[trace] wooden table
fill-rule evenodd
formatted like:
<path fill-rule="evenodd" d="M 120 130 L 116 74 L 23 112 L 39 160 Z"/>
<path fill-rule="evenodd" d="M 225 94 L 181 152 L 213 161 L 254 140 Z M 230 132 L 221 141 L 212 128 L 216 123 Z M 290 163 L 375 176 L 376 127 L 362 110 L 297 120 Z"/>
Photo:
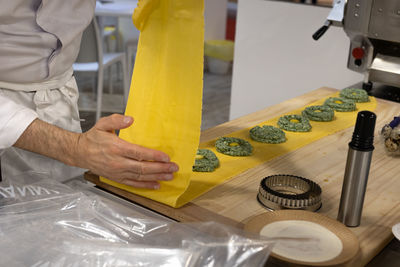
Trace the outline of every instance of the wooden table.
<path fill-rule="evenodd" d="M 349 142 L 353 131 L 353 126 L 347 129 L 319 140 L 297 150 L 288 153 L 242 173 L 228 181 L 218 186 L 181 208 L 177 209 L 132 194 L 100 182 L 95 175 L 86 175 L 87 179 L 106 189 L 146 207 L 181 222 L 214 220 L 235 226 L 241 227 L 251 218 L 266 211 L 256 200 L 260 180 L 266 176 L 274 174 L 294 174 L 311 179 L 319 184 L 323 191 L 322 197 L 323 205 L 319 212 L 335 219 L 337 215 L 344 172 Z M 378 131 L 400 111 L 400 104 L 388 101 L 377 99 L 377 122 L 375 134 L 375 144 L 365 201 L 361 226 L 351 229 L 359 239 L 361 249 L 359 255 L 349 266 L 362 266 L 366 264 L 385 247 L 393 237 L 391 227 L 400 220 L 400 159 L 387 155 Z M 335 89 L 321 88 L 279 104 L 220 125 L 202 132 L 201 143 L 241 129 L 246 128 L 308 104 L 335 92 Z"/>

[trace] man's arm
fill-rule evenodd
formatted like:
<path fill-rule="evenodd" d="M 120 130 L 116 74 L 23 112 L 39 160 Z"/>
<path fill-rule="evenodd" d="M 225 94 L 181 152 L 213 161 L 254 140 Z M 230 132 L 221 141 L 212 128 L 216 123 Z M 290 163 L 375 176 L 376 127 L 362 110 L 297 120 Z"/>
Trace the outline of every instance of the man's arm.
<path fill-rule="evenodd" d="M 47 123 L 36 118 L 22 134 L 14 145 L 19 148 L 34 152 L 61 161 L 68 165 L 89 169 L 96 174 L 106 177 L 117 182 L 136 187 L 158 189 L 159 185 L 158 181 L 173 179 L 173 172 L 178 171 L 178 166 L 174 163 L 170 162 L 169 156 L 163 152 L 139 146 L 125 141 L 119 138 L 114 134 L 114 130 L 124 129 L 128 127 L 134 122 L 131 117 L 115 114 L 108 117 L 101 118 L 92 129 L 84 133 L 73 133 Z"/>

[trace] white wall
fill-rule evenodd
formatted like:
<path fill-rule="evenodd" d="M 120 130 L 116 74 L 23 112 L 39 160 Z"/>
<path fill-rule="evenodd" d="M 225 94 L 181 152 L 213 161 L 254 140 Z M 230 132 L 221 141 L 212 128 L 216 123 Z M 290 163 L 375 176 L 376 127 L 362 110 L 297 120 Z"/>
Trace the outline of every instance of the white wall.
<path fill-rule="evenodd" d="M 228 0 L 205 0 L 205 40 L 220 39 L 225 39 L 226 30 L 227 10 Z"/>
<path fill-rule="evenodd" d="M 259 0 L 239 0 L 236 31 L 235 52 L 230 113 L 230 120 L 305 93 L 323 86 L 327 86 L 339 89 L 349 86 L 362 80 L 363 76 L 347 69 L 347 60 L 349 45 L 349 41 L 342 28 L 331 27 L 319 41 L 314 41 L 311 36 L 324 22 L 331 9 L 327 8 L 282 2 Z"/>

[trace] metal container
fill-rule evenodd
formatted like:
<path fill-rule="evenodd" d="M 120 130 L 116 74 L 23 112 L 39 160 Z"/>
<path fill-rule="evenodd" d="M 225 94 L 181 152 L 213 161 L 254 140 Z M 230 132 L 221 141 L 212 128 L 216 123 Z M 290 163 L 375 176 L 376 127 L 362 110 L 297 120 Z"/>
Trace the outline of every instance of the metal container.
<path fill-rule="evenodd" d="M 367 184 L 368 178 L 372 155 L 372 151 L 363 152 L 349 148 L 348 153 L 346 166 L 338 215 L 338 220 L 345 224 L 347 226 L 355 227 L 360 225 L 361 216 Z"/>
<path fill-rule="evenodd" d="M 340 202 L 338 215 L 337 219 L 347 226 L 356 227 L 360 225 L 364 200 L 368 179 L 372 155 L 374 148 L 373 143 L 373 139 L 376 119 L 376 115 L 372 112 L 368 111 L 362 111 L 358 113 L 357 120 L 352 140 L 349 144 L 347 159 L 344 177 Z"/>
<path fill-rule="evenodd" d="M 294 175 L 278 174 L 277 175 L 273 175 L 263 178 L 260 183 L 259 192 L 257 196 L 258 201 L 266 208 L 269 210 L 292 209 L 299 209 L 313 211 L 318 210 L 321 206 L 321 195 L 322 191 L 319 185 L 308 179 Z"/>

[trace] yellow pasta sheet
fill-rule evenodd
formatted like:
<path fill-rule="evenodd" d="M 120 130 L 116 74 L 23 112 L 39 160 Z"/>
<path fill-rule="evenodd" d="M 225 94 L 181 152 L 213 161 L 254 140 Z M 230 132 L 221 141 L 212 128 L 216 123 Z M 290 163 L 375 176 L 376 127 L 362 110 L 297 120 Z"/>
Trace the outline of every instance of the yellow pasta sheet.
<path fill-rule="evenodd" d="M 123 189 L 166 204 L 172 206 L 178 206 L 177 199 L 188 188 L 194 160 L 199 143 L 200 135 L 202 100 L 203 72 L 204 40 L 204 5 L 203 0 L 140 0 L 133 16 L 133 21 L 136 27 L 141 30 L 129 97 L 125 114 L 134 117 L 134 125 L 120 132 L 120 137 L 132 143 L 165 152 L 170 156 L 172 161 L 178 163 L 180 170 L 174 176 L 173 181 L 161 182 L 161 188 L 157 190 L 139 189 L 117 183 L 102 177 L 101 181 Z"/>

